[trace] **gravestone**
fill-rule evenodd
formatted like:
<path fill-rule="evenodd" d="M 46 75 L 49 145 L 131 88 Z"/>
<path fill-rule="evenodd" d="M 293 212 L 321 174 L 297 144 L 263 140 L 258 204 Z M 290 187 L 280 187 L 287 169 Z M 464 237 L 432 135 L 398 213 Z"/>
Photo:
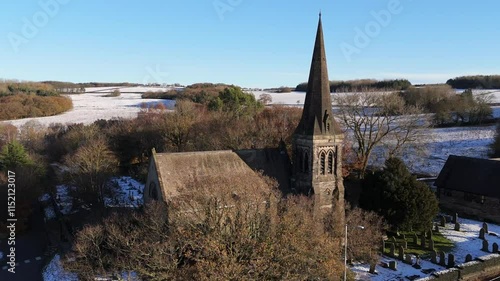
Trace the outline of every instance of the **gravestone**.
<path fill-rule="evenodd" d="M 485 222 L 483 223 L 483 227 L 482 227 L 487 235 L 489 232 L 488 224 Z"/>
<path fill-rule="evenodd" d="M 438 264 L 437 257 L 437 253 L 434 249 L 431 253 L 431 262 L 435 264 Z"/>
<path fill-rule="evenodd" d="M 460 231 L 460 223 L 456 222 L 458 223 L 455 223 L 454 231 L 455 230 L 456 231 Z"/>
<path fill-rule="evenodd" d="M 458 223 L 458 217 L 459 219 L 458 214 L 459 213 L 455 213 L 453 217 L 453 223 Z"/>
<path fill-rule="evenodd" d="M 485 238 L 485 229 L 483 228 L 481 228 L 479 232 L 479 238 L 484 240 Z"/>
<path fill-rule="evenodd" d="M 390 247 L 390 256 L 393 257 L 395 256 L 395 244 L 391 244 Z"/>
<path fill-rule="evenodd" d="M 408 244 L 406 240 L 404 240 L 402 244 L 403 248 L 406 249 L 408 248 Z"/>
<path fill-rule="evenodd" d="M 419 255 L 416 255 L 416 261 L 414 265 L 412 266 L 417 269 L 421 269 L 422 268 L 421 265 L 421 260 Z"/>
<path fill-rule="evenodd" d="M 372 263 L 370 264 L 369 273 L 374 274 L 375 274 L 376 264 L 377 263 Z"/>
<path fill-rule="evenodd" d="M 397 262 L 395 261 L 390 261 L 389 264 L 389 268 L 395 271 L 397 271 Z"/>
<path fill-rule="evenodd" d="M 439 260 L 439 264 L 442 266 L 446 266 L 446 264 L 445 253 L 442 251 L 440 251 L 439 254 L 440 259 Z"/>
<path fill-rule="evenodd" d="M 433 251 L 435 248 L 434 242 L 433 239 L 430 239 L 429 246 L 429 250 Z"/>
<path fill-rule="evenodd" d="M 466 255 L 465 259 L 466 264 L 467 262 L 471 262 L 473 259 L 471 254 L 467 254 L 467 257 Z"/>
<path fill-rule="evenodd" d="M 441 215 L 440 218 L 440 225 L 441 227 L 445 227 L 446 225 L 446 217 L 443 215 Z"/>
<path fill-rule="evenodd" d="M 434 226 L 434 230 L 436 233 L 440 233 L 439 226 L 436 222 Z"/>
<path fill-rule="evenodd" d="M 406 254 L 404 263 L 411 265 L 412 265 L 412 255 L 408 254 Z"/>
<path fill-rule="evenodd" d="M 398 255 L 399 259 L 403 261 L 404 259 L 405 254 L 404 253 L 404 249 L 401 245 L 398 250 Z"/>
<path fill-rule="evenodd" d="M 425 249 L 426 247 L 426 236 L 424 231 L 421 235 L 421 247 Z"/>
<path fill-rule="evenodd" d="M 492 248 L 492 252 L 494 253 L 498 253 L 499 251 L 499 245 L 497 243 L 493 243 Z"/>
<path fill-rule="evenodd" d="M 448 263 L 447 267 L 450 268 L 454 267 L 455 265 L 455 256 L 453 254 L 449 254 L 448 257 Z"/>
<path fill-rule="evenodd" d="M 489 242 L 487 240 L 483 240 L 482 247 L 482 249 L 480 250 L 487 252 L 489 252 Z"/>
<path fill-rule="evenodd" d="M 416 246 L 418 246 L 418 237 L 416 233 L 413 233 L 413 238 L 412 236 L 413 240 L 413 244 Z"/>
<path fill-rule="evenodd" d="M 393 235 L 391 238 L 391 242 L 396 245 L 396 239 Z"/>

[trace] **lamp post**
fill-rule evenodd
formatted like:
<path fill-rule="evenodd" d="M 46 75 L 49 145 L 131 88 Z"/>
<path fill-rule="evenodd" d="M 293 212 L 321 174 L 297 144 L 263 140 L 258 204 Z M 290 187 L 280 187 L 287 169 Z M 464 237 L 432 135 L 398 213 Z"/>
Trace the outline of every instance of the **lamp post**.
<path fill-rule="evenodd" d="M 346 281 L 347 271 L 347 244 L 348 230 L 348 226 L 346 223 L 345 228 L 345 240 L 344 245 L 345 243 L 344 256 L 344 281 Z"/>
<path fill-rule="evenodd" d="M 348 224 L 345 224 L 345 239 L 344 260 L 344 281 L 347 281 L 347 249 L 348 231 Z M 363 226 L 357 226 L 357 228 L 362 229 L 366 228 Z"/>

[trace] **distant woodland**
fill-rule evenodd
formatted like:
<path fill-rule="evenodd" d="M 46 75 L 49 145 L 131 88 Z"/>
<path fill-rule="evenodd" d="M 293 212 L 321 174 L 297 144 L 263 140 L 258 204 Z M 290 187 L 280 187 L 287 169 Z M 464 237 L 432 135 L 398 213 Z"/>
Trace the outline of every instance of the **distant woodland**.
<path fill-rule="evenodd" d="M 244 105 L 244 110 L 254 110 L 262 107 L 263 105 L 256 100 L 253 94 L 244 92 L 240 87 L 232 85 L 205 83 L 198 83 L 186 87 L 182 91 L 172 90 L 165 92 L 148 92 L 143 94 L 141 98 L 148 99 L 161 99 L 186 100 L 205 106 L 211 111 L 228 111 L 234 109 L 240 105 Z"/>
<path fill-rule="evenodd" d="M 71 109 L 73 105 L 71 99 L 67 97 L 61 96 L 54 86 L 44 83 L 22 82 L 0 82 L 0 104 L 3 104 L 0 108 L 0 120 L 7 120 L 34 117 L 39 117 L 56 115 L 62 113 Z"/>
<path fill-rule="evenodd" d="M 330 88 L 331 92 L 352 92 L 359 91 L 365 89 L 388 90 L 406 90 L 412 85 L 411 82 L 405 79 L 389 80 L 385 80 L 381 81 L 369 79 L 359 79 L 361 80 L 339 81 L 330 81 Z M 296 91 L 306 92 L 307 90 L 308 83 L 302 83 L 296 86 Z"/>
<path fill-rule="evenodd" d="M 447 84 L 456 89 L 500 89 L 500 75 L 487 75 L 489 76 L 481 75 L 475 76 L 463 76 L 448 80 Z"/>

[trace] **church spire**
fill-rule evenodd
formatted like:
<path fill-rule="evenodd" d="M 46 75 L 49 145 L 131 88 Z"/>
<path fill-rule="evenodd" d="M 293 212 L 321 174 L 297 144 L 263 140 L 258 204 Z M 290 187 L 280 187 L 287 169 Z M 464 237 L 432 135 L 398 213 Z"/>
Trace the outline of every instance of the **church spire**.
<path fill-rule="evenodd" d="M 321 12 L 320 12 L 317 32 L 310 72 L 307 91 L 304 106 L 302 117 L 295 133 L 302 135 L 335 135 L 333 122 L 330 86 L 328 75 L 325 47 L 322 25 Z"/>

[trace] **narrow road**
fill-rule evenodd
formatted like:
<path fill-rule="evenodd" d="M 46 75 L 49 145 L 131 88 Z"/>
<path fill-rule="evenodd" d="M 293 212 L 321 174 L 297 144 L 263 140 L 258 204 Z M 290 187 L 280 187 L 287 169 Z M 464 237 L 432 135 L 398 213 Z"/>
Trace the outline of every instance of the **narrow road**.
<path fill-rule="evenodd" d="M 16 243 L 15 248 L 16 252 L 16 261 L 15 274 L 8 271 L 9 266 L 6 263 L 8 258 L 6 257 L 9 252 L 8 250 L 11 246 L 7 245 L 7 241 L 5 240 L 0 241 L 0 249 L 4 254 L 4 258 L 0 265 L 0 280 L 5 281 L 43 281 L 41 273 L 44 265 L 44 254 L 47 244 L 46 234 L 44 228 L 43 216 L 40 212 L 39 208 L 35 207 L 33 211 L 34 213 L 30 218 L 30 229 L 24 234 L 16 237 Z"/>

